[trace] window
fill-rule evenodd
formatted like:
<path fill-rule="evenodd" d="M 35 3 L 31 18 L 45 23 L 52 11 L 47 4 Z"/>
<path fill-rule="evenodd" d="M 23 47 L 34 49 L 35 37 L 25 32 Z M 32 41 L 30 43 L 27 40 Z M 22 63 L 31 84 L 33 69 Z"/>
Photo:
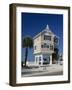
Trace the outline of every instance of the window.
<path fill-rule="evenodd" d="M 45 35 L 44 36 L 44 40 L 50 40 L 51 42 L 51 36 Z"/>
<path fill-rule="evenodd" d="M 46 42 L 45 44 L 44 42 L 44 48 L 48 47 L 47 46 Z"/>
<path fill-rule="evenodd" d="M 47 45 L 47 48 L 49 48 L 49 45 Z"/>
<path fill-rule="evenodd" d="M 50 45 L 50 50 L 53 50 L 53 45 Z"/>
<path fill-rule="evenodd" d="M 49 44 L 48 46 L 45 42 L 44 45 L 41 45 L 41 48 L 49 48 Z"/>
<path fill-rule="evenodd" d="M 41 45 L 41 49 L 42 48 L 45 46 Z"/>
<path fill-rule="evenodd" d="M 35 51 L 36 50 L 36 46 L 34 46 Z"/>

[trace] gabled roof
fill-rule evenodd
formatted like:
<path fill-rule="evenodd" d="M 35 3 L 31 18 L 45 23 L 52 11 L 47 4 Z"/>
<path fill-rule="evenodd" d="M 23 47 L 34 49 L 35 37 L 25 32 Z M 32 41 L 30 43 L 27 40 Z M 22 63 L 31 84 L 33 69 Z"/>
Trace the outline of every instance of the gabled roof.
<path fill-rule="evenodd" d="M 52 34 L 56 36 L 50 29 L 48 24 L 47 26 L 46 24 L 46 28 L 39 33 L 35 36 L 32 38 L 34 39 L 43 34 L 44 33 L 48 33 Z"/>

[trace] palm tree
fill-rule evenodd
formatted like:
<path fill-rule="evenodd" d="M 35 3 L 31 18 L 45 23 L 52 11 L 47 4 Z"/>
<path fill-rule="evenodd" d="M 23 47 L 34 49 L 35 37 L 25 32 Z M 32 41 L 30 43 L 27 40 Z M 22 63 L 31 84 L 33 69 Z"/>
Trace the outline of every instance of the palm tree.
<path fill-rule="evenodd" d="M 33 46 L 33 39 L 31 37 L 27 36 L 28 37 L 24 37 L 22 41 L 22 47 L 25 48 L 25 66 L 26 68 L 26 64 L 28 55 L 28 48 L 32 48 Z"/>

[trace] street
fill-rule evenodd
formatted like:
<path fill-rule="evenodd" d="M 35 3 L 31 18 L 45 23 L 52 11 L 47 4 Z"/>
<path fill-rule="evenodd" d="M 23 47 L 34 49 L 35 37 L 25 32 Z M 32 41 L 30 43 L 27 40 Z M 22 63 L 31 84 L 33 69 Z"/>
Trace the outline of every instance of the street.
<path fill-rule="evenodd" d="M 55 63 L 55 65 L 43 67 L 36 68 L 30 69 L 25 69 L 23 68 L 21 73 L 22 77 L 26 77 L 37 76 L 48 76 L 59 75 L 63 75 L 63 65 L 56 65 Z"/>

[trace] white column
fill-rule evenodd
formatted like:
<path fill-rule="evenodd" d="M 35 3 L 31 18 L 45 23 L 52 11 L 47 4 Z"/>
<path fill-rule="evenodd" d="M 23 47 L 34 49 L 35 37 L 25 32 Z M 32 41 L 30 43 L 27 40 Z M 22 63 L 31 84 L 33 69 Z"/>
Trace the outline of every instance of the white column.
<path fill-rule="evenodd" d="M 37 66 L 39 61 L 38 60 L 38 55 L 35 55 L 35 63 Z M 37 61 L 36 59 L 37 57 Z"/>
<path fill-rule="evenodd" d="M 52 55 L 50 55 L 50 65 L 52 65 Z"/>
<path fill-rule="evenodd" d="M 41 55 L 41 65 L 43 65 L 43 55 Z"/>

